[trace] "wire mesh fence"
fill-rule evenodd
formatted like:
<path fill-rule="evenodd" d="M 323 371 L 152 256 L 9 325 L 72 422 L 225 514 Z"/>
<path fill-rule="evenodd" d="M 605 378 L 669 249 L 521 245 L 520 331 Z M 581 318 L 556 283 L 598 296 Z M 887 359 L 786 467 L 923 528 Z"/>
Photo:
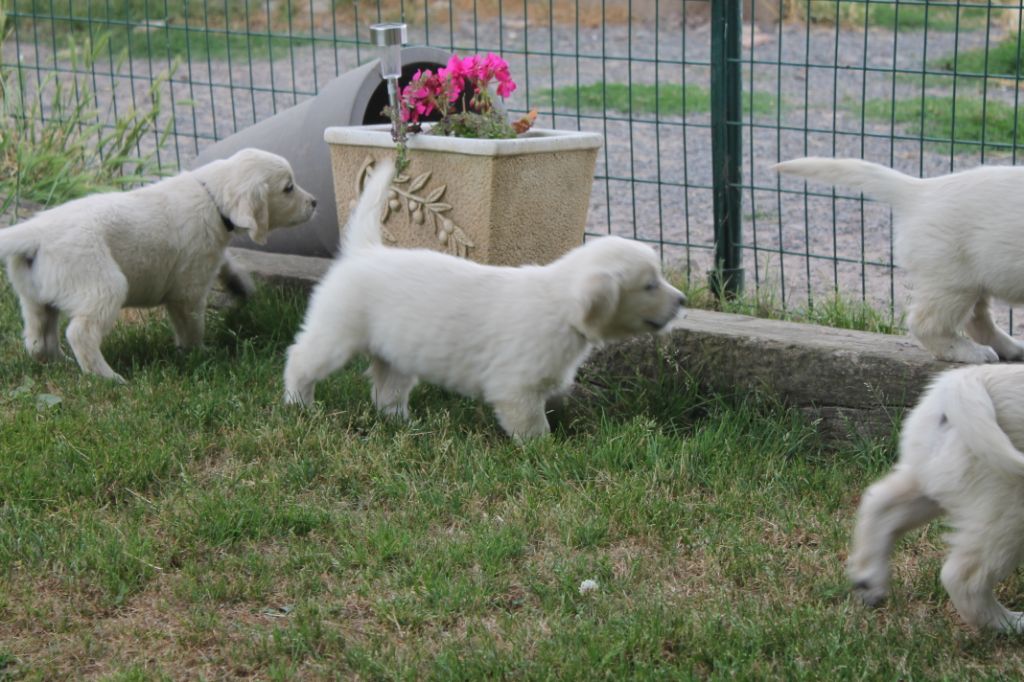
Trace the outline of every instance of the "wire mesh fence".
<path fill-rule="evenodd" d="M 28 90 L 52 87 L 55 78 L 73 85 L 110 124 L 130 112 L 152 108 L 155 87 L 161 97 L 154 130 L 136 141 L 138 155 L 152 152 L 163 169 L 185 168 L 206 145 L 315 95 L 330 79 L 376 56 L 368 43 L 370 22 L 399 19 L 409 24 L 410 42 L 462 53 L 496 51 L 508 60 L 519 87 L 508 106 L 515 113 L 538 109 L 540 126 L 598 131 L 605 139 L 594 180 L 587 233 L 627 235 L 659 245 L 668 264 L 701 283 L 716 265 L 716 187 L 727 181 L 739 200 L 736 248 L 749 292 L 783 307 L 806 306 L 838 294 L 902 314 L 907 286 L 893 260 L 893 238 L 888 207 L 775 175 L 771 167 L 779 160 L 810 154 L 869 158 L 914 175 L 934 175 L 983 163 L 1015 163 L 1021 138 L 1019 104 L 1022 4 L 888 0 L 665 0 L 265 0 L 259 2 L 158 0 L 13 0 L 9 2 L 2 68 L 22 73 Z M 720 88 L 737 86 L 741 101 L 726 119 L 714 103 Z M 714 145 L 736 145 L 717 156 L 737 164 L 738 176 L 716 174 Z M 736 52 L 712 51 L 721 30 L 737 31 Z M 715 8 L 734 8 L 728 28 L 714 22 Z M 715 136 L 716 126 L 738 134 Z M 157 144 L 161 131 L 170 132 L 164 145 Z"/>

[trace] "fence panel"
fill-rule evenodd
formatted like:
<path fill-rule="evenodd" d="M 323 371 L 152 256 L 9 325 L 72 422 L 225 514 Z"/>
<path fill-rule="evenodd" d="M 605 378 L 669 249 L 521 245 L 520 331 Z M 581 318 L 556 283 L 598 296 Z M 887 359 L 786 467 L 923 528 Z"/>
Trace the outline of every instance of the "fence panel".
<path fill-rule="evenodd" d="M 516 0 L 262 0 L 119 0 L 10 0 L 2 67 L 25 76 L 28 90 L 52 87 L 51 77 L 72 82 L 93 107 L 111 120 L 150 103 L 154 86 L 161 96 L 159 127 L 172 129 L 167 145 L 156 150 L 156 132 L 141 142 L 137 153 L 155 150 L 162 167 L 171 170 L 186 166 L 204 146 L 314 95 L 328 80 L 374 57 L 367 26 L 382 19 L 407 21 L 411 42 L 464 53 L 494 51 L 505 56 L 520 87 L 509 103 L 514 113 L 538 108 L 540 126 L 598 131 L 606 138 L 594 180 L 588 234 L 622 234 L 659 245 L 668 264 L 701 283 L 716 265 L 716 196 L 740 204 L 734 251 L 746 276 L 746 292 L 780 307 L 805 306 L 839 293 L 901 314 L 908 293 L 900 270 L 893 264 L 893 238 L 888 208 L 848 194 L 777 177 L 770 167 L 779 160 L 809 154 L 864 157 L 916 175 L 933 175 L 985 163 L 1015 163 L 1020 141 L 1019 106 L 1022 5 L 914 0 Z M 743 6 L 740 52 L 712 65 L 716 9 L 732 26 Z M 715 172 L 715 144 L 739 161 L 739 175 Z M 724 86 L 733 93 L 740 78 L 741 104 L 714 106 Z M 72 42 L 102 47 L 86 58 L 68 48 Z"/>
<path fill-rule="evenodd" d="M 693 260 L 696 272 L 706 273 L 713 263 L 709 104 L 710 89 L 708 10 L 707 0 L 426 0 L 362 2 L 307 0 L 275 0 L 271 2 L 152 0 L 98 3 L 81 0 L 15 0 L 8 5 L 10 33 L 4 47 L 4 68 L 20 66 L 37 86 L 53 75 L 64 78 L 79 74 L 99 110 L 113 117 L 146 104 L 150 84 L 162 74 L 171 74 L 163 93 L 162 125 L 174 125 L 168 146 L 158 152 L 164 168 L 184 167 L 204 146 L 315 94 L 326 81 L 374 57 L 367 30 L 370 22 L 402 19 L 409 24 L 410 43 L 430 45 L 464 53 L 494 51 L 505 56 L 520 87 L 509 103 L 512 111 L 540 110 L 539 126 L 599 131 L 607 139 L 596 172 L 588 233 L 626 235 L 661 245 L 667 260 L 683 268 Z M 67 40 L 95 42 L 106 34 L 110 41 L 91 63 L 71 63 Z"/>

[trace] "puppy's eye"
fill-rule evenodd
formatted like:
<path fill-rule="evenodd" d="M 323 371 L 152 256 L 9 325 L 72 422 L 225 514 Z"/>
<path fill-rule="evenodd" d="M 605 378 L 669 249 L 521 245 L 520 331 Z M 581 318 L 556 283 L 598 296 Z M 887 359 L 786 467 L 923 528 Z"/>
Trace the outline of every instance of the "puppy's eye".
<path fill-rule="evenodd" d="M 290 181 L 285 187 L 283 191 L 286 193 L 291 193 L 294 189 L 294 184 Z"/>
<path fill-rule="evenodd" d="M 644 290 L 647 291 L 652 291 L 656 289 L 657 287 L 657 282 L 655 281 L 651 281 L 644 286 Z"/>

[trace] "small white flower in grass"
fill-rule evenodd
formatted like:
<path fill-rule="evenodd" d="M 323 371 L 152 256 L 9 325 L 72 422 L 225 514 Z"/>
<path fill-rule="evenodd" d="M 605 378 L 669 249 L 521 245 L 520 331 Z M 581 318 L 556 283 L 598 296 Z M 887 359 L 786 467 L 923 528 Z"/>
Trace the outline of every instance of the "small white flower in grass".
<path fill-rule="evenodd" d="M 599 589 L 599 585 L 597 581 L 592 579 L 587 579 L 582 581 L 579 587 L 579 593 L 582 595 L 586 595 L 590 593 L 595 592 Z"/>

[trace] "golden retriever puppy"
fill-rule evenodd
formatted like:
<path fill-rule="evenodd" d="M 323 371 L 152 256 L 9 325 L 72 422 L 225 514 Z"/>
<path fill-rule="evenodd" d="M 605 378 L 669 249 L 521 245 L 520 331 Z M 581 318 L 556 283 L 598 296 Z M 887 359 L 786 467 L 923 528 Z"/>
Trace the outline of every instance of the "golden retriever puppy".
<path fill-rule="evenodd" d="M 969 364 L 1024 359 L 1024 347 L 995 325 L 989 308 L 992 297 L 1012 303 L 1024 302 L 1024 197 L 1024 167 L 986 166 L 930 179 L 915 178 L 880 165 L 856 159 L 808 158 L 782 162 L 775 167 L 778 172 L 857 189 L 867 196 L 890 204 L 893 208 L 896 259 L 908 272 L 913 291 L 908 326 L 915 339 L 938 359 Z"/>
<path fill-rule="evenodd" d="M 941 579 L 961 617 L 973 626 L 1024 633 L 1024 615 L 1001 606 L 994 594 L 994 588 L 1024 559 L 1024 406 L 1024 365 L 1006 366 L 977 366 L 951 370 L 938 377 L 903 423 L 899 461 L 892 472 L 866 490 L 860 504 L 847 571 L 858 595 L 871 606 L 881 602 L 887 594 L 889 579 L 888 560 L 898 536 L 946 512 L 952 531 L 947 537 L 949 552 L 941 571 Z"/>
<path fill-rule="evenodd" d="M 225 248 L 237 229 L 259 243 L 265 243 L 270 228 L 297 225 L 312 217 L 317 200 L 295 184 L 292 169 L 284 158 L 261 150 L 245 149 L 230 157 L 132 191 L 91 195 L 39 213 L 26 222 L 0 231 L 0 257 L 6 257 L 9 277 L 20 301 L 24 324 L 24 342 L 29 354 L 42 361 L 61 357 L 57 318 L 62 311 L 70 318 L 66 336 L 81 370 L 121 382 L 125 380 L 110 367 L 100 351 L 101 342 L 112 327 L 122 307 L 166 306 L 178 346 L 191 347 L 202 343 L 207 295 L 217 275 L 236 293 L 247 293 L 252 284 L 225 259 Z"/>
<path fill-rule="evenodd" d="M 548 434 L 545 401 L 569 389 L 579 366 L 595 345 L 662 329 L 679 315 L 686 298 L 662 278 L 656 253 L 646 245 L 613 236 L 587 242 L 547 266 L 501 267 L 485 265 L 433 251 L 382 246 L 380 218 L 394 168 L 387 162 L 371 176 L 342 236 L 343 251 L 312 295 L 303 325 L 288 353 L 284 377 L 286 403 L 311 403 L 316 383 L 347 363 L 356 352 L 371 356 L 372 400 L 381 412 L 407 418 L 409 393 L 420 378 L 468 396 L 482 398 L 493 407 L 502 428 L 518 440 Z"/>

